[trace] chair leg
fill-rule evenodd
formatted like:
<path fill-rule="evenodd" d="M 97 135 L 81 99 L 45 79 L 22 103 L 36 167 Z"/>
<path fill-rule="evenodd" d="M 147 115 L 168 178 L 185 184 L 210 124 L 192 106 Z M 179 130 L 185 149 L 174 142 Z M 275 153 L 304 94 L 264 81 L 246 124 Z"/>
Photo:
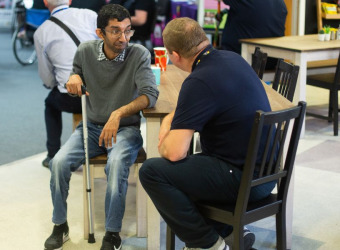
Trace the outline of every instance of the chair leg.
<path fill-rule="evenodd" d="M 287 246 L 286 227 L 286 215 L 285 211 L 284 211 L 277 214 L 276 215 L 276 227 L 277 245 L 277 249 L 280 250 L 287 250 Z M 283 209 L 285 209 L 284 207 Z"/>
<path fill-rule="evenodd" d="M 84 213 L 83 211 L 84 216 L 84 220 L 83 218 L 84 224 L 84 239 L 86 239 L 87 240 L 89 236 L 89 220 L 88 201 L 88 195 L 86 191 L 87 185 L 87 180 L 85 168 L 83 168 L 83 207 Z M 92 216 L 95 216 L 94 215 L 94 177 L 93 165 L 90 165 L 91 185 L 91 195 L 92 205 L 91 203 L 92 211 Z M 93 222 L 95 221 L 93 217 Z"/>
<path fill-rule="evenodd" d="M 137 228 L 137 237 L 146 237 L 147 235 L 147 195 L 145 191 L 140 182 L 139 178 L 137 178 L 136 183 L 136 208 Z M 138 177 L 139 170 L 142 165 L 143 164 L 137 164 L 136 167 L 137 175 Z"/>
<path fill-rule="evenodd" d="M 233 244 L 232 249 L 235 250 L 242 250 L 244 249 L 244 245 L 243 232 L 244 227 L 245 226 L 237 224 L 239 225 L 233 225 Z"/>
<path fill-rule="evenodd" d="M 332 95 L 332 100 L 333 118 L 333 124 L 334 136 L 337 136 L 338 134 L 338 92 L 339 91 L 335 90 Z"/>
<path fill-rule="evenodd" d="M 174 233 L 168 225 L 167 224 L 166 235 L 166 250 L 175 250 L 175 235 Z"/>
<path fill-rule="evenodd" d="M 334 99 L 332 95 L 333 95 L 333 93 L 331 89 L 329 92 L 329 100 L 328 115 L 328 121 L 331 122 L 332 122 L 334 116 L 333 115 L 333 99 Z"/>

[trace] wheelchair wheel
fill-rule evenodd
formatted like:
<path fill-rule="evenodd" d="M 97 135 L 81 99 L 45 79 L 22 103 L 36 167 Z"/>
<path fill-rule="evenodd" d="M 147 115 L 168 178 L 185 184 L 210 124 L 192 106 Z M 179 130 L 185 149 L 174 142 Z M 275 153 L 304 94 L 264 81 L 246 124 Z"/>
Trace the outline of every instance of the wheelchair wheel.
<path fill-rule="evenodd" d="M 32 33 L 25 31 L 23 27 L 18 27 L 16 31 L 14 33 L 12 39 L 12 46 L 14 55 L 18 62 L 23 65 L 28 65 L 33 64 L 36 60 L 37 59 L 34 45 L 33 37 L 33 33 Z"/>

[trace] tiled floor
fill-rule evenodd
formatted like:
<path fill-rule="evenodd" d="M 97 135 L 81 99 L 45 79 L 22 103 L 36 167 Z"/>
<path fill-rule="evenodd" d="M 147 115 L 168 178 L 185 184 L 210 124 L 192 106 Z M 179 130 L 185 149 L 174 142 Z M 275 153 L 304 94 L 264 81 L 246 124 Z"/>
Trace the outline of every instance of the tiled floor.
<path fill-rule="evenodd" d="M 294 197 L 293 234 L 292 249 L 312 250 L 316 249 L 331 250 L 340 249 L 340 156 L 339 152 L 340 147 L 339 138 L 332 135 L 332 126 L 328 122 L 308 117 L 306 123 L 306 134 L 300 142 L 296 164 Z M 0 167 L 0 249 L 9 250 L 30 250 L 43 249 L 43 243 L 50 234 L 52 229 L 51 216 L 52 206 L 50 198 L 49 183 L 50 174 L 48 169 L 42 167 L 41 162 L 47 153 L 43 153 L 1 166 Z M 104 231 L 104 218 L 103 209 L 105 185 L 105 180 L 96 180 L 95 185 L 96 194 L 95 199 L 96 208 L 95 213 L 95 234 L 97 242 L 89 245 L 83 238 L 82 211 L 82 171 L 77 171 L 72 176 L 68 201 L 68 219 L 70 227 L 70 239 L 64 246 L 64 250 L 93 249 L 99 249 Z M 124 241 L 123 249 L 147 249 L 145 238 L 137 238 L 135 231 L 136 227 L 135 218 L 135 182 L 131 177 L 127 198 L 127 205 L 121 234 Z M 248 226 L 255 233 L 257 238 L 254 248 L 261 249 L 275 249 L 275 218 L 269 218 Z M 308 88 L 308 105 L 317 107 L 324 104 L 327 99 L 327 93 L 318 91 L 312 88 Z M 161 246 L 165 249 L 165 234 L 163 225 Z M 319 96 L 323 97 L 320 101 L 315 98 Z M 184 244 L 178 243 L 178 249 Z"/>

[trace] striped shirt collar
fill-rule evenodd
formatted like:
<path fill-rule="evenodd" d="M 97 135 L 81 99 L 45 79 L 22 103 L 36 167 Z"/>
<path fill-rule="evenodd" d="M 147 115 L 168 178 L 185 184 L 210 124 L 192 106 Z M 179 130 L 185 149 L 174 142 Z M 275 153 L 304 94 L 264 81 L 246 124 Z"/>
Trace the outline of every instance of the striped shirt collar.
<path fill-rule="evenodd" d="M 114 59 L 110 60 L 106 57 L 103 51 L 103 46 L 104 42 L 102 40 L 99 46 L 99 54 L 97 60 L 100 61 L 104 61 L 104 60 L 108 61 L 123 62 L 125 57 L 125 53 L 126 49 L 124 49 L 122 53 L 121 53 L 116 57 Z"/>

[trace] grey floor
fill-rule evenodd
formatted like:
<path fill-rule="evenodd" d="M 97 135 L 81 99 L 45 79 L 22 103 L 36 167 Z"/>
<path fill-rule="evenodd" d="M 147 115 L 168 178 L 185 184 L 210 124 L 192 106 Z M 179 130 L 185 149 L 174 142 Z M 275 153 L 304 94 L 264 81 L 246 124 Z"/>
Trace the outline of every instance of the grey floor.
<path fill-rule="evenodd" d="M 12 51 L 11 40 L 11 35 L 9 31 L 0 29 L 0 140 L 0 165 L 39 153 L 46 151 L 45 142 L 46 134 L 45 134 L 44 111 L 44 101 L 49 91 L 43 87 L 42 83 L 38 75 L 37 67 L 37 63 L 27 66 L 21 66 L 15 59 Z M 63 116 L 64 131 L 62 137 L 64 143 L 71 133 L 72 129 L 72 115 L 64 113 Z"/>
<path fill-rule="evenodd" d="M 40 165 L 46 154 L 45 143 L 45 131 L 43 117 L 43 103 L 48 91 L 42 88 L 37 72 L 37 65 L 23 67 L 17 64 L 12 57 L 10 45 L 10 36 L 8 32 L 1 32 L 0 37 L 0 135 L 0 250 L 30 250 L 43 249 L 43 243 L 50 234 L 52 229 L 51 216 L 52 206 L 50 198 L 49 184 L 50 172 Z M 340 148 L 339 137 L 334 137 L 331 124 L 323 121 L 308 117 L 306 121 L 306 134 L 300 141 L 296 163 L 294 191 L 293 238 L 292 249 L 317 250 L 315 249 L 332 250 L 340 249 L 340 165 Z M 70 239 L 64 246 L 64 250 L 99 249 L 104 231 L 103 196 L 105 189 L 105 181 L 100 179 L 95 181 L 95 234 L 97 242 L 89 245 L 83 238 L 82 171 L 77 171 L 72 176 L 68 201 L 68 219 L 70 227 Z M 146 238 L 136 238 L 135 207 L 135 177 L 130 175 L 126 209 L 122 231 L 123 249 L 147 249 Z M 273 217 L 248 225 L 256 235 L 255 249 L 275 249 L 275 221 Z M 321 108 L 325 109 L 327 101 L 327 93 L 307 86 L 307 101 L 310 109 Z M 71 115 L 66 115 L 64 121 L 65 130 L 63 140 L 68 137 L 71 131 Z M 165 226 L 162 222 L 161 249 L 165 249 Z M 184 244 L 178 241 L 176 249 L 180 249 Z"/>

